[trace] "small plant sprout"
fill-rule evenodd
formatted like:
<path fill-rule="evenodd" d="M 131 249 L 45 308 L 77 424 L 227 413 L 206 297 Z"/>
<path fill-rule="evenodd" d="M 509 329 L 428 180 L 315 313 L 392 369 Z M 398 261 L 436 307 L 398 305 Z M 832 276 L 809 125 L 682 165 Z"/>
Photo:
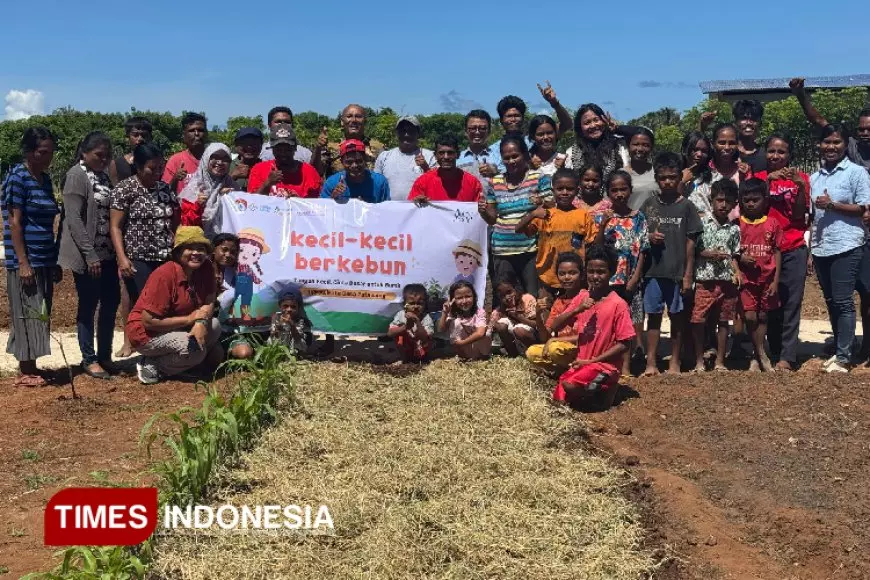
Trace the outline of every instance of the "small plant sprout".
<path fill-rule="evenodd" d="M 48 313 L 47 302 L 43 300 L 39 311 L 28 307 L 28 316 L 22 317 L 23 319 L 36 320 L 43 322 L 49 331 L 49 335 L 58 345 L 65 365 L 68 371 L 70 381 L 70 385 L 73 399 L 79 399 L 74 386 L 74 376 L 72 368 L 68 361 L 63 344 L 59 336 L 51 332 L 50 319 L 50 314 Z"/>

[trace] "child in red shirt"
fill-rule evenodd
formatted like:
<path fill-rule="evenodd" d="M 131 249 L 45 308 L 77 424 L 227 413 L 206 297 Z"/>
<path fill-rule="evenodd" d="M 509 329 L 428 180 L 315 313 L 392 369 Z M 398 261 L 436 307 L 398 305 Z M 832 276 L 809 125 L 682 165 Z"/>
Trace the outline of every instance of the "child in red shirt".
<path fill-rule="evenodd" d="M 586 274 L 588 291 L 580 291 L 573 304 L 580 304 L 590 300 L 592 304 L 578 313 L 574 328 L 576 336 L 565 338 L 576 342 L 578 346 L 577 359 L 571 364 L 571 368 L 561 376 L 553 394 L 554 400 L 562 402 L 576 402 L 602 394 L 601 402 L 605 408 L 613 403 L 624 354 L 628 351 L 635 334 L 628 305 L 618 294 L 612 291 L 609 282 L 615 270 L 616 257 L 612 249 L 599 245 L 592 245 L 586 252 Z"/>
<path fill-rule="evenodd" d="M 759 371 L 759 366 L 765 371 L 774 371 L 773 367 L 764 349 L 764 342 L 767 330 L 768 313 L 779 307 L 778 288 L 781 265 L 781 252 L 783 232 L 780 222 L 769 208 L 769 192 L 765 181 L 754 178 L 740 183 L 740 254 L 741 300 L 747 325 L 755 351 L 750 367 L 750 371 Z"/>

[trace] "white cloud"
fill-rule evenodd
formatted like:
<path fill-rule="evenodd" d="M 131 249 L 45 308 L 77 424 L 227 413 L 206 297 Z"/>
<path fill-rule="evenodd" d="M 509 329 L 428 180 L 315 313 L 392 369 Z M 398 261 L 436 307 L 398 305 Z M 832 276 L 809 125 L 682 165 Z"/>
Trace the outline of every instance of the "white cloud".
<path fill-rule="evenodd" d="M 15 120 L 26 119 L 34 115 L 39 115 L 44 114 L 44 96 L 42 92 L 33 89 L 29 89 L 22 91 L 13 89 L 8 92 L 5 98 L 5 120 Z"/>

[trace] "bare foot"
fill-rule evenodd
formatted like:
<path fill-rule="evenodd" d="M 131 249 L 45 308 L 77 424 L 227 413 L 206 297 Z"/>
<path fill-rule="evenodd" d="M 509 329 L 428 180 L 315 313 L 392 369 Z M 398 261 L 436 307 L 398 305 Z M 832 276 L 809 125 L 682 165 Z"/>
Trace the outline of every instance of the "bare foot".
<path fill-rule="evenodd" d="M 126 358 L 131 356 L 134 354 L 133 350 L 131 346 L 125 344 L 120 348 L 116 351 L 114 356 L 117 358 Z"/>
<path fill-rule="evenodd" d="M 652 367 L 648 366 L 644 371 L 641 376 L 644 377 L 650 377 L 655 376 L 660 374 L 659 370 L 655 367 Z"/>
<path fill-rule="evenodd" d="M 717 363 L 714 368 L 714 370 L 720 372 L 725 371 L 726 373 L 729 369 L 726 367 L 724 363 Z"/>
<path fill-rule="evenodd" d="M 678 361 L 677 364 L 670 364 L 667 371 L 666 372 L 667 375 L 677 375 L 681 374 L 681 371 L 680 366 Z"/>
<path fill-rule="evenodd" d="M 765 355 L 760 356 L 760 366 L 764 372 L 774 372 L 774 368 L 769 358 Z"/>
<path fill-rule="evenodd" d="M 779 372 L 793 372 L 793 368 L 789 362 L 780 360 L 775 366 L 775 370 Z"/>
<path fill-rule="evenodd" d="M 748 371 L 752 372 L 761 372 L 761 370 L 759 364 L 757 360 L 753 359 L 750 363 Z"/>
<path fill-rule="evenodd" d="M 697 374 L 706 372 L 706 368 L 704 363 L 703 362 L 696 364 L 696 365 L 692 370 L 691 372 Z"/>

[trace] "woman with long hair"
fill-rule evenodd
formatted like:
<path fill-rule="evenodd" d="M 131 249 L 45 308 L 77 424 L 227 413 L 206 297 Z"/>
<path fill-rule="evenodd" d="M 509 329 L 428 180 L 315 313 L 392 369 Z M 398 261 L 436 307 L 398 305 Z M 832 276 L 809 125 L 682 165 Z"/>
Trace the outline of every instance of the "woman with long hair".
<path fill-rule="evenodd" d="M 611 172 L 629 164 L 628 150 L 624 138 L 614 132 L 614 126 L 612 121 L 602 108 L 593 103 L 587 103 L 580 107 L 574 117 L 574 129 L 577 142 L 568 149 L 565 166 L 569 168 L 578 168 L 588 165 L 600 166 L 603 172 L 602 178 L 605 182 Z"/>

